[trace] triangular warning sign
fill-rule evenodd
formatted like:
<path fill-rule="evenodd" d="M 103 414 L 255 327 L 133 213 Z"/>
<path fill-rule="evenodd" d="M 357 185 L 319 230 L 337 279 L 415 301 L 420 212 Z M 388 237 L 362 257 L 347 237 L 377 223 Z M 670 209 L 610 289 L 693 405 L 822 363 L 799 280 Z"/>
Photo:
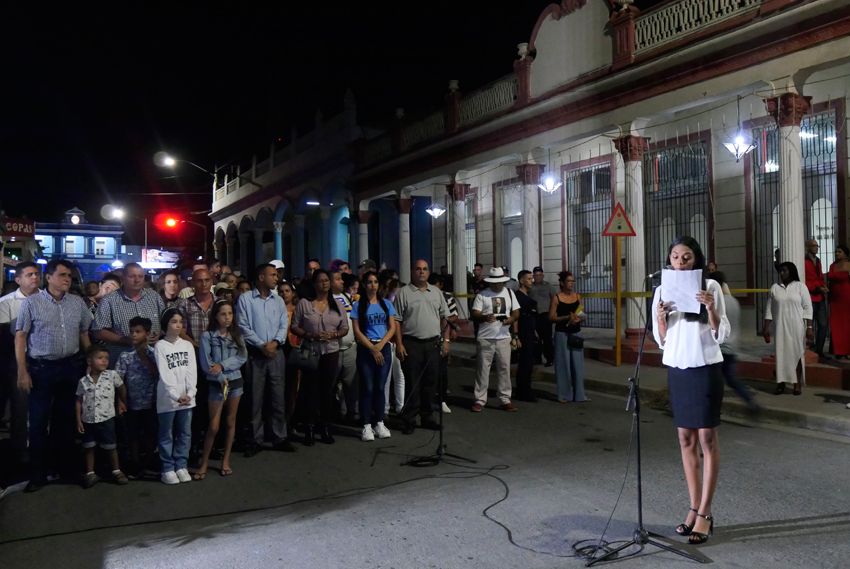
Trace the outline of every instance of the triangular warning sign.
<path fill-rule="evenodd" d="M 637 236 L 629 221 L 621 204 L 617 203 L 615 208 L 602 234 L 604 236 Z"/>

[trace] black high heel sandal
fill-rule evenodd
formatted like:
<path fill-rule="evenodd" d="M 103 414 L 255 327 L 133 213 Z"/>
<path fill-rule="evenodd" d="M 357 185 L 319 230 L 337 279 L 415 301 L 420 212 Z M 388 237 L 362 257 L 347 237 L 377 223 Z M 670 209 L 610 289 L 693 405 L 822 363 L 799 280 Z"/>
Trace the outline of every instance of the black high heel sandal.
<path fill-rule="evenodd" d="M 785 390 L 785 384 L 783 383 L 778 383 L 776 388 L 775 391 L 775 395 L 779 395 L 784 394 Z"/>
<path fill-rule="evenodd" d="M 699 532 L 691 531 L 689 538 L 689 544 L 696 545 L 704 544 L 708 541 L 708 537 L 713 534 L 713 524 L 714 520 L 712 515 L 707 516 L 697 513 L 697 516 L 701 517 L 706 520 L 710 522 L 708 534 L 704 534 Z"/>
<path fill-rule="evenodd" d="M 693 526 L 688 526 L 685 522 L 675 528 L 676 533 L 681 536 L 688 536 L 691 534 Z M 697 512 L 698 514 L 698 509 L 690 508 L 690 511 Z"/>

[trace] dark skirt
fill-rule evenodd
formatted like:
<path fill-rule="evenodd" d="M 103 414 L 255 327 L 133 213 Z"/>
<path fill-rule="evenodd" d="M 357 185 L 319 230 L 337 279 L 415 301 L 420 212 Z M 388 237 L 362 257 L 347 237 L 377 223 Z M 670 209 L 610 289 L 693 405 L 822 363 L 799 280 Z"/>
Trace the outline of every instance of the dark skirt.
<path fill-rule="evenodd" d="M 720 416 L 722 401 L 724 393 L 724 382 L 722 372 L 722 362 L 696 368 L 680 369 L 672 367 L 668 369 L 668 385 L 670 402 L 673 410 L 674 422 L 678 428 L 693 429 L 714 428 L 720 425 Z"/>

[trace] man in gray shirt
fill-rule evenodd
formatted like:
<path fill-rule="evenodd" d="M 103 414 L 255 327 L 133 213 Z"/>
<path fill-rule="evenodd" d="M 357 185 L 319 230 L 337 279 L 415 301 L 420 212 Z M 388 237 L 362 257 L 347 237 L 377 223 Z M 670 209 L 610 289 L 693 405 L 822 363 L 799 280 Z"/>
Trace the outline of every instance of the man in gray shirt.
<path fill-rule="evenodd" d="M 535 359 L 537 363 L 542 363 L 542 356 L 546 359 L 545 367 L 550 367 L 554 364 L 553 355 L 553 336 L 552 331 L 553 325 L 548 318 L 549 308 L 555 292 L 551 284 L 546 281 L 543 269 L 538 266 L 533 269 L 533 285 L 528 293 L 529 297 L 537 302 L 538 312 L 536 319 L 536 330 L 540 341 L 535 347 Z"/>
<path fill-rule="evenodd" d="M 447 304 L 441 290 L 427 283 L 430 272 L 427 261 L 417 260 L 412 267 L 410 284 L 400 288 L 393 303 L 396 311 L 395 319 L 399 322 L 396 334 L 396 350 L 407 384 L 411 386 L 407 391 L 407 399 L 401 414 L 404 425 L 402 432 L 407 435 L 414 433 L 416 413 L 420 415 L 421 428 L 438 430 L 440 426 L 433 420 L 433 405 L 439 372 L 439 358 L 448 356 L 450 347 L 449 330 L 445 325 L 446 319 L 450 316 Z M 440 340 L 442 340 L 442 355 L 440 351 Z"/>
<path fill-rule="evenodd" d="M 502 267 L 503 274 L 510 279 L 506 282 L 503 287 L 515 292 L 519 290 L 519 283 L 517 280 L 510 276 L 511 274 L 509 269 L 506 265 Z"/>

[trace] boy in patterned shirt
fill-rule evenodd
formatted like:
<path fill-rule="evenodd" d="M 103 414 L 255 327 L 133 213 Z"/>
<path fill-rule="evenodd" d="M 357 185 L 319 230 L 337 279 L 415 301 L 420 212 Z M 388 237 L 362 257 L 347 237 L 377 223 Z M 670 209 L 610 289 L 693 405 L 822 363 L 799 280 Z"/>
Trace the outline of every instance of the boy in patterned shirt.
<path fill-rule="evenodd" d="M 126 465 L 129 478 L 137 478 L 146 470 L 158 474 L 157 455 L 157 438 L 158 424 L 156 408 L 156 389 L 158 378 L 154 349 L 149 345 L 148 340 L 152 326 L 151 319 L 138 316 L 129 320 L 129 330 L 134 350 L 121 353 L 114 369 L 120 376 L 126 386 L 128 397 L 128 410 L 125 417 L 129 438 L 131 457 L 131 463 Z M 147 467 L 143 470 L 140 458 L 140 445 L 143 441 Z"/>
<path fill-rule="evenodd" d="M 116 392 L 118 397 L 117 406 L 119 415 L 126 410 L 126 391 L 119 375 L 113 370 L 107 370 L 109 363 L 109 354 L 105 347 L 98 345 L 91 345 L 86 351 L 88 370 L 87 375 L 80 379 L 77 390 L 76 413 L 78 431 L 82 436 L 82 445 L 85 451 L 85 458 L 87 473 L 82 482 L 83 488 L 89 489 L 100 480 L 94 471 L 95 449 L 98 445 L 108 454 L 114 483 L 121 485 L 127 484 L 129 479 L 120 471 L 117 451 L 114 418 L 116 411 Z"/>

